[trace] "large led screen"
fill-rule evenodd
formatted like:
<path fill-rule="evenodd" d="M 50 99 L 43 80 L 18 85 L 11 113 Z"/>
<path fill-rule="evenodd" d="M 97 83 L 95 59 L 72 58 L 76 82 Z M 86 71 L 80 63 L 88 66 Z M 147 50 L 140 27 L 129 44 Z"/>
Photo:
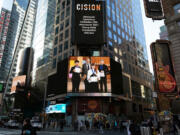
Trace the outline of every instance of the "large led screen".
<path fill-rule="evenodd" d="M 73 56 L 69 58 L 68 71 L 68 76 L 67 91 L 70 92 L 89 92 L 87 93 L 96 92 L 103 92 L 103 93 L 107 92 L 111 92 L 111 83 L 110 64 L 110 58 L 108 57 L 85 57 L 81 56 L 77 57 Z"/>
<path fill-rule="evenodd" d="M 57 104 L 55 105 L 50 105 L 47 107 L 46 108 L 46 112 L 47 114 L 54 113 L 66 113 L 66 104 Z"/>
<path fill-rule="evenodd" d="M 161 41 L 157 41 L 157 42 L 151 45 L 151 50 L 153 58 L 153 62 L 155 74 L 156 82 L 156 90 L 159 90 L 159 92 L 170 93 L 175 92 L 176 90 L 176 82 L 175 78 L 173 65 L 170 52 L 169 43 L 167 42 Z"/>
<path fill-rule="evenodd" d="M 102 0 L 74 0 L 73 3 L 74 6 L 73 11 L 73 16 L 72 16 L 74 21 L 73 28 L 73 35 L 72 42 L 77 45 L 103 45 L 105 42 L 105 18 L 105 10 L 104 5 L 105 7 L 105 2 Z"/>
<path fill-rule="evenodd" d="M 21 75 L 23 76 L 18 76 L 13 78 L 12 86 L 11 89 L 11 93 L 15 93 L 17 91 L 23 91 L 25 87 L 26 79 L 26 75 Z"/>

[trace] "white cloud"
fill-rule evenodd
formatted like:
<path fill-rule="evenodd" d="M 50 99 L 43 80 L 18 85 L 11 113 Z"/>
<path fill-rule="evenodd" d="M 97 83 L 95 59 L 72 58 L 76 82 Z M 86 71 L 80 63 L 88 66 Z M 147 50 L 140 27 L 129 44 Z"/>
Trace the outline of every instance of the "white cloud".
<path fill-rule="evenodd" d="M 141 2 L 142 15 L 143 17 L 144 26 L 146 41 L 147 50 L 148 54 L 150 69 L 150 70 L 153 74 L 153 69 L 151 56 L 150 49 L 150 44 L 160 38 L 159 36 L 160 30 L 160 26 L 164 25 L 164 21 L 163 20 L 159 21 L 158 19 L 158 21 L 154 21 L 151 19 L 146 17 L 145 14 L 143 0 L 140 0 Z"/>

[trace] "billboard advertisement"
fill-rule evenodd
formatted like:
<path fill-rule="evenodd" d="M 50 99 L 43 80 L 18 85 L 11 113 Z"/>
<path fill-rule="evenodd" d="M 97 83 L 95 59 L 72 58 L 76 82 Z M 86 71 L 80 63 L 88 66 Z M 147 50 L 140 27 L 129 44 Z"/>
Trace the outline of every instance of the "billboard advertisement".
<path fill-rule="evenodd" d="M 74 6 L 73 11 L 73 18 L 74 22 L 73 31 L 72 42 L 77 45 L 103 45 L 105 42 L 105 7 L 105 2 L 102 0 L 74 0 L 73 3 Z"/>
<path fill-rule="evenodd" d="M 0 83 L 0 93 L 3 92 L 3 84 Z"/>
<path fill-rule="evenodd" d="M 46 112 L 47 114 L 54 113 L 66 113 L 66 104 L 57 104 L 55 105 L 50 105 L 47 107 L 46 108 Z"/>
<path fill-rule="evenodd" d="M 164 17 L 163 11 L 162 7 L 161 0 L 144 0 L 144 4 L 146 16 L 155 20 L 163 19 Z"/>
<path fill-rule="evenodd" d="M 170 47 L 169 49 L 170 42 L 162 40 L 159 40 L 155 43 L 151 44 L 151 50 L 153 62 L 154 72 L 155 72 L 156 86 L 155 86 L 158 91 L 161 92 L 166 93 L 170 93 L 177 92 L 176 82 L 175 78 L 173 65 L 170 52 Z"/>
<path fill-rule="evenodd" d="M 11 93 L 15 93 L 17 91 L 23 91 L 25 86 L 26 80 L 26 75 L 21 75 L 23 76 L 18 76 L 13 78 L 11 90 Z"/>
<path fill-rule="evenodd" d="M 95 57 L 73 56 L 69 58 L 68 71 L 68 75 L 67 92 L 89 92 L 87 93 L 94 92 L 111 92 L 111 85 L 110 62 L 110 58 L 108 57 Z"/>

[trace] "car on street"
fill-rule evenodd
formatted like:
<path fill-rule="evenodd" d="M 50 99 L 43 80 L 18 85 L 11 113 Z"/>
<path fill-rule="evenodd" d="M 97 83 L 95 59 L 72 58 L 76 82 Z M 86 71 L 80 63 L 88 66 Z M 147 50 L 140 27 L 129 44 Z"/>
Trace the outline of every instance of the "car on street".
<path fill-rule="evenodd" d="M 5 127 L 12 128 L 20 128 L 20 126 L 21 126 L 19 122 L 15 120 L 10 120 L 4 124 Z"/>
<path fill-rule="evenodd" d="M 31 120 L 31 123 L 32 127 L 39 130 L 43 128 L 42 122 L 37 120 Z"/>

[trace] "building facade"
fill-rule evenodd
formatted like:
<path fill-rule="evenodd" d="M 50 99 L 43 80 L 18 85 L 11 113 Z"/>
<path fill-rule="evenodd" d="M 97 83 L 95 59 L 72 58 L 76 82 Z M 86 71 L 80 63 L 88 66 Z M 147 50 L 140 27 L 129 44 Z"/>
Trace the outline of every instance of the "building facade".
<path fill-rule="evenodd" d="M 171 51 L 172 58 L 174 63 L 175 73 L 178 89 L 180 88 L 180 52 L 180 45 L 179 47 L 180 41 L 180 37 L 179 39 L 180 33 L 180 4 L 180 0 L 173 0 L 175 1 L 167 0 L 162 0 L 163 10 L 164 8 L 164 13 L 166 18 L 165 20 L 165 24 L 167 28 L 168 33 L 168 37 L 172 44 L 170 47 Z"/>
<path fill-rule="evenodd" d="M 128 115 L 137 114 L 143 111 L 144 113 L 146 109 L 151 108 L 152 98 L 151 100 L 152 86 L 152 75 L 149 71 L 149 67 L 148 62 L 144 31 L 142 17 L 141 13 L 140 0 L 122 0 L 124 1 L 116 0 L 107 0 L 105 6 L 106 14 L 105 18 L 106 23 L 106 27 L 107 43 L 103 45 L 100 51 L 93 48 L 86 50 L 82 48 L 80 50 L 76 45 L 71 43 L 72 37 L 72 29 L 75 23 L 72 19 L 73 13 L 73 2 L 69 0 L 56 0 L 56 9 L 54 29 L 54 40 L 52 54 L 52 70 L 56 74 L 57 67 L 57 63 L 64 59 L 69 58 L 67 57 L 72 56 L 87 55 L 85 52 L 89 51 L 88 55 L 95 56 L 108 56 L 112 58 L 117 62 L 121 63 L 124 74 L 128 74 L 131 81 L 132 95 L 132 101 L 123 103 L 130 107 L 132 109 L 126 108 Z M 131 111 L 131 114 L 128 111 Z"/>
<path fill-rule="evenodd" d="M 9 46 L 6 46 L 10 39 L 8 37 L 8 32 L 10 21 L 11 12 L 10 11 L 3 8 L 2 8 L 1 12 L 0 21 L 0 72 L 1 76 L 0 77 L 0 81 L 1 83 L 5 83 L 6 81 L 6 71 L 7 73 L 6 68 L 6 63 L 4 63 L 3 59 L 4 55 L 8 53 L 8 50 L 6 48 Z"/>
<path fill-rule="evenodd" d="M 56 0 L 51 0 L 43 1 L 45 0 L 40 0 L 38 1 L 36 17 L 35 28 L 33 43 L 33 47 L 35 51 L 33 69 L 32 75 L 33 77 L 33 84 L 41 80 L 43 80 L 48 77 L 46 76 L 48 75 L 44 74 L 45 70 L 47 70 L 48 67 L 49 69 L 49 64 L 51 57 L 51 52 L 53 44 L 54 26 L 53 28 L 54 22 L 55 13 L 56 7 Z"/>
<path fill-rule="evenodd" d="M 160 27 L 160 31 L 159 36 L 160 34 L 160 39 L 164 40 L 168 40 L 168 36 L 167 27 L 164 25 Z"/>
<path fill-rule="evenodd" d="M 12 82 L 12 79 L 16 76 L 17 76 L 19 71 L 18 70 L 19 63 L 17 63 L 21 61 L 18 61 L 21 51 L 22 50 L 27 47 L 31 47 L 32 45 L 33 35 L 34 31 L 34 27 L 35 17 L 37 5 L 36 0 L 24 1 L 17 1 L 19 0 L 15 1 L 14 0 L 13 8 L 16 9 L 17 5 L 17 4 L 14 4 L 17 2 L 20 7 L 24 9 L 25 10 L 24 14 L 24 18 L 23 15 L 23 13 L 21 13 L 22 17 L 19 21 L 17 26 L 19 31 L 19 32 L 15 33 L 17 34 L 14 39 L 15 41 L 13 56 L 14 57 L 12 63 L 11 70 L 10 68 L 10 73 L 8 79 L 8 83 L 6 87 L 6 91 L 10 91 L 11 86 Z"/>

